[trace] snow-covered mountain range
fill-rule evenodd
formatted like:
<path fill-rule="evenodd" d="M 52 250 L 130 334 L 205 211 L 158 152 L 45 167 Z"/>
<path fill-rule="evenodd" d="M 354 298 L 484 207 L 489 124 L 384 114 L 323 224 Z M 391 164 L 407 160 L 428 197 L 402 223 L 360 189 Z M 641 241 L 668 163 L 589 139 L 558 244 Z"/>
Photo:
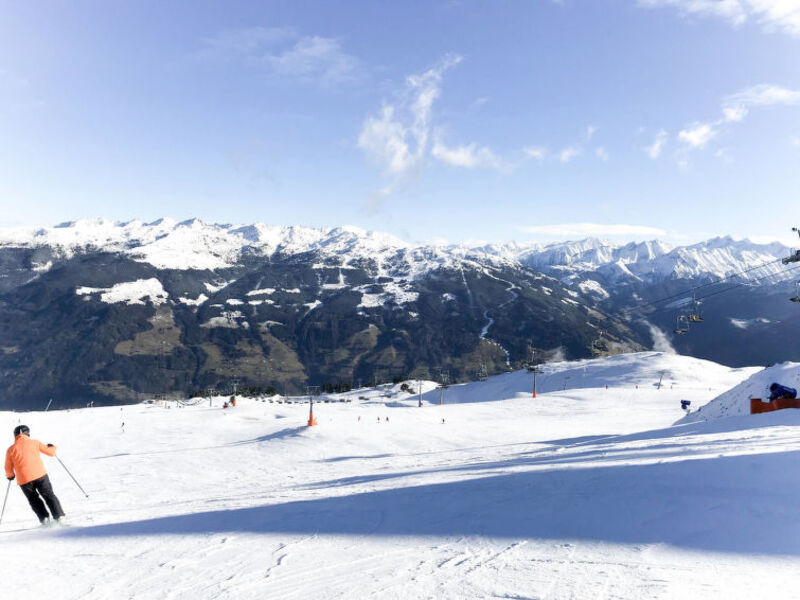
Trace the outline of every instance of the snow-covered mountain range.
<path fill-rule="evenodd" d="M 391 235 L 350 227 L 323 228 L 209 224 L 197 219 L 117 222 L 94 218 L 51 227 L 0 229 L 0 375 L 8 384 L 0 394 L 0 402 L 68 395 L 131 401 L 148 392 L 181 392 L 238 382 L 297 391 L 306 385 L 396 378 L 418 370 L 450 370 L 451 378 L 463 380 L 478 371 L 497 372 L 525 363 L 530 355 L 574 358 L 652 348 L 676 351 L 737 366 L 799 359 L 797 305 L 788 301 L 792 265 L 781 264 L 790 248 L 723 237 L 677 248 L 658 241 L 621 245 L 595 239 L 549 244 L 413 245 Z M 687 335 L 672 335 L 676 317 L 697 289 L 707 318 Z"/>
<path fill-rule="evenodd" d="M 540 246 L 520 253 L 519 260 L 532 267 L 561 273 L 566 281 L 588 272 L 595 272 L 613 282 L 632 280 L 653 283 L 667 279 L 722 278 L 738 273 L 743 280 L 756 280 L 769 274 L 779 275 L 782 269 L 778 259 L 788 256 L 790 249 L 781 243 L 759 244 L 746 240 L 735 240 L 729 236 L 713 238 L 693 245 L 674 247 L 658 240 L 620 245 L 593 239 Z"/>
<path fill-rule="evenodd" d="M 387 233 L 369 231 L 356 227 L 315 228 L 299 226 L 275 226 L 259 223 L 245 225 L 211 224 L 195 219 L 180 221 L 164 218 L 150 223 L 139 221 L 117 222 L 104 219 L 86 219 L 43 228 L 24 227 L 0 229 L 0 247 L 50 248 L 57 257 L 65 258 L 92 251 L 119 252 L 162 269 L 220 269 L 234 266 L 247 254 L 264 257 L 316 253 L 326 257 L 342 256 L 345 264 L 353 260 L 371 260 L 387 270 L 397 269 L 404 263 L 410 277 L 468 260 L 508 265 L 523 264 L 539 270 L 561 274 L 566 283 L 580 273 L 597 272 L 612 280 L 633 279 L 651 282 L 671 278 L 723 277 L 742 271 L 744 278 L 763 277 L 768 271 L 778 275 L 780 268 L 774 261 L 789 254 L 789 248 L 780 243 L 762 244 L 720 236 L 694 245 L 674 247 L 659 240 L 621 245 L 593 238 L 548 244 L 519 243 L 476 245 L 413 245 Z M 743 272 L 762 263 L 772 263 L 762 271 Z M 36 266 L 41 270 L 48 266 L 44 263 Z"/>

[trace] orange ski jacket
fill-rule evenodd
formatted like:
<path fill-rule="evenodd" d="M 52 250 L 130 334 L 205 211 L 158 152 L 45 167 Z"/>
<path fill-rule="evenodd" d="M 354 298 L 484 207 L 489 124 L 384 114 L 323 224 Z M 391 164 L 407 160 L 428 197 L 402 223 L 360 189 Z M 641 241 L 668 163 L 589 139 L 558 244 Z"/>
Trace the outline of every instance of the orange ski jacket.
<path fill-rule="evenodd" d="M 16 437 L 13 445 L 9 447 L 6 453 L 5 466 L 6 478 L 16 475 L 18 485 L 22 485 L 45 476 L 47 473 L 39 453 L 54 457 L 56 453 L 56 446 L 49 447 L 38 440 L 31 439 L 26 434 L 21 434 Z"/>

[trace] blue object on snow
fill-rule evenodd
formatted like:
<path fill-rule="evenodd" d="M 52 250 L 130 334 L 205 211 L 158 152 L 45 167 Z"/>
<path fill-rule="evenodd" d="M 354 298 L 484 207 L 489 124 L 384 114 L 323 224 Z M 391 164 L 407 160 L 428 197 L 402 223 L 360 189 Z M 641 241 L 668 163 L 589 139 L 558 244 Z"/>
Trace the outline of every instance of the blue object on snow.
<path fill-rule="evenodd" d="M 796 389 L 781 385 L 777 383 L 772 383 L 769 387 L 770 392 L 769 399 L 771 401 L 784 398 L 789 399 L 793 399 L 797 397 L 797 391 Z"/>
<path fill-rule="evenodd" d="M 681 400 L 681 408 L 685 410 L 686 409 L 691 405 L 691 401 L 687 400 Z"/>

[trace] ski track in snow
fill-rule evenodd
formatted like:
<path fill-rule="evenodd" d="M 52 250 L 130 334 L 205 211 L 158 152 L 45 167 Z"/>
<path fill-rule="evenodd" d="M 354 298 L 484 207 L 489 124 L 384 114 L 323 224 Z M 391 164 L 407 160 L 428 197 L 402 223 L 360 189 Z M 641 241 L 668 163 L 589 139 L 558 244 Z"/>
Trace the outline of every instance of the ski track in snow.
<path fill-rule="evenodd" d="M 506 291 L 510 293 L 512 297 L 507 301 L 497 307 L 501 312 L 504 308 L 518 299 L 519 295 L 516 291 L 520 288 L 511 282 L 504 280 L 493 275 L 485 268 L 482 272 L 489 277 L 498 281 L 508 284 Z M 488 332 L 495 321 L 489 314 L 489 309 L 484 311 L 483 315 L 487 322 L 482 329 L 480 335 L 480 339 L 487 339 Z M 495 340 L 493 340 L 496 345 L 502 349 L 506 357 L 505 359 L 506 365 L 510 367 L 510 354 L 504 346 Z"/>
<path fill-rule="evenodd" d="M 423 409 L 397 386 L 351 392 L 352 403 L 314 403 L 319 427 L 306 428 L 307 406 L 241 399 L 235 409 L 221 410 L 222 398 L 185 409 L 146 405 L 28 413 L 0 412 L 0 429 L 26 422 L 36 438 L 57 443 L 60 457 L 91 495 L 85 499 L 55 460 L 44 459 L 72 527 L 34 529 L 35 520 L 20 491 L 12 487 L 0 533 L 0 560 L 10 577 L 4 585 L 10 596 L 103 600 L 110 598 L 162 599 L 351 598 L 547 598 L 792 598 L 800 580 L 800 534 L 796 499 L 800 493 L 800 410 L 677 425 L 680 398 L 699 406 L 751 376 L 757 369 L 729 369 L 704 361 L 652 352 L 585 361 L 548 364 L 536 401 L 530 398 L 530 376 L 522 371 L 450 388 L 441 407 L 434 384 L 424 386 Z M 660 371 L 670 372 L 664 387 L 655 389 Z M 576 387 L 560 392 L 565 372 Z"/>

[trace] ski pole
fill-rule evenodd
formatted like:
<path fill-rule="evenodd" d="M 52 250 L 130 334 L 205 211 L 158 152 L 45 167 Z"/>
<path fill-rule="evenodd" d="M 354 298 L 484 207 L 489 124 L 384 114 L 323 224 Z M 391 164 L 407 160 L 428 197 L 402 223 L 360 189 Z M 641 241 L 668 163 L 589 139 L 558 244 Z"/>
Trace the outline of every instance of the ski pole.
<path fill-rule="evenodd" d="M 86 497 L 88 498 L 89 496 L 81 486 L 63 462 L 58 456 L 56 456 L 57 460 L 69 475 L 76 484 L 77 486 L 85 496 Z"/>
<path fill-rule="evenodd" d="M 11 482 L 11 480 L 8 480 L 8 483 L 7 490 L 3 504 L 2 511 L 0 511 L 0 522 L 1 524 L 2 520 L 4 513 L 8 496 L 10 488 Z"/>

